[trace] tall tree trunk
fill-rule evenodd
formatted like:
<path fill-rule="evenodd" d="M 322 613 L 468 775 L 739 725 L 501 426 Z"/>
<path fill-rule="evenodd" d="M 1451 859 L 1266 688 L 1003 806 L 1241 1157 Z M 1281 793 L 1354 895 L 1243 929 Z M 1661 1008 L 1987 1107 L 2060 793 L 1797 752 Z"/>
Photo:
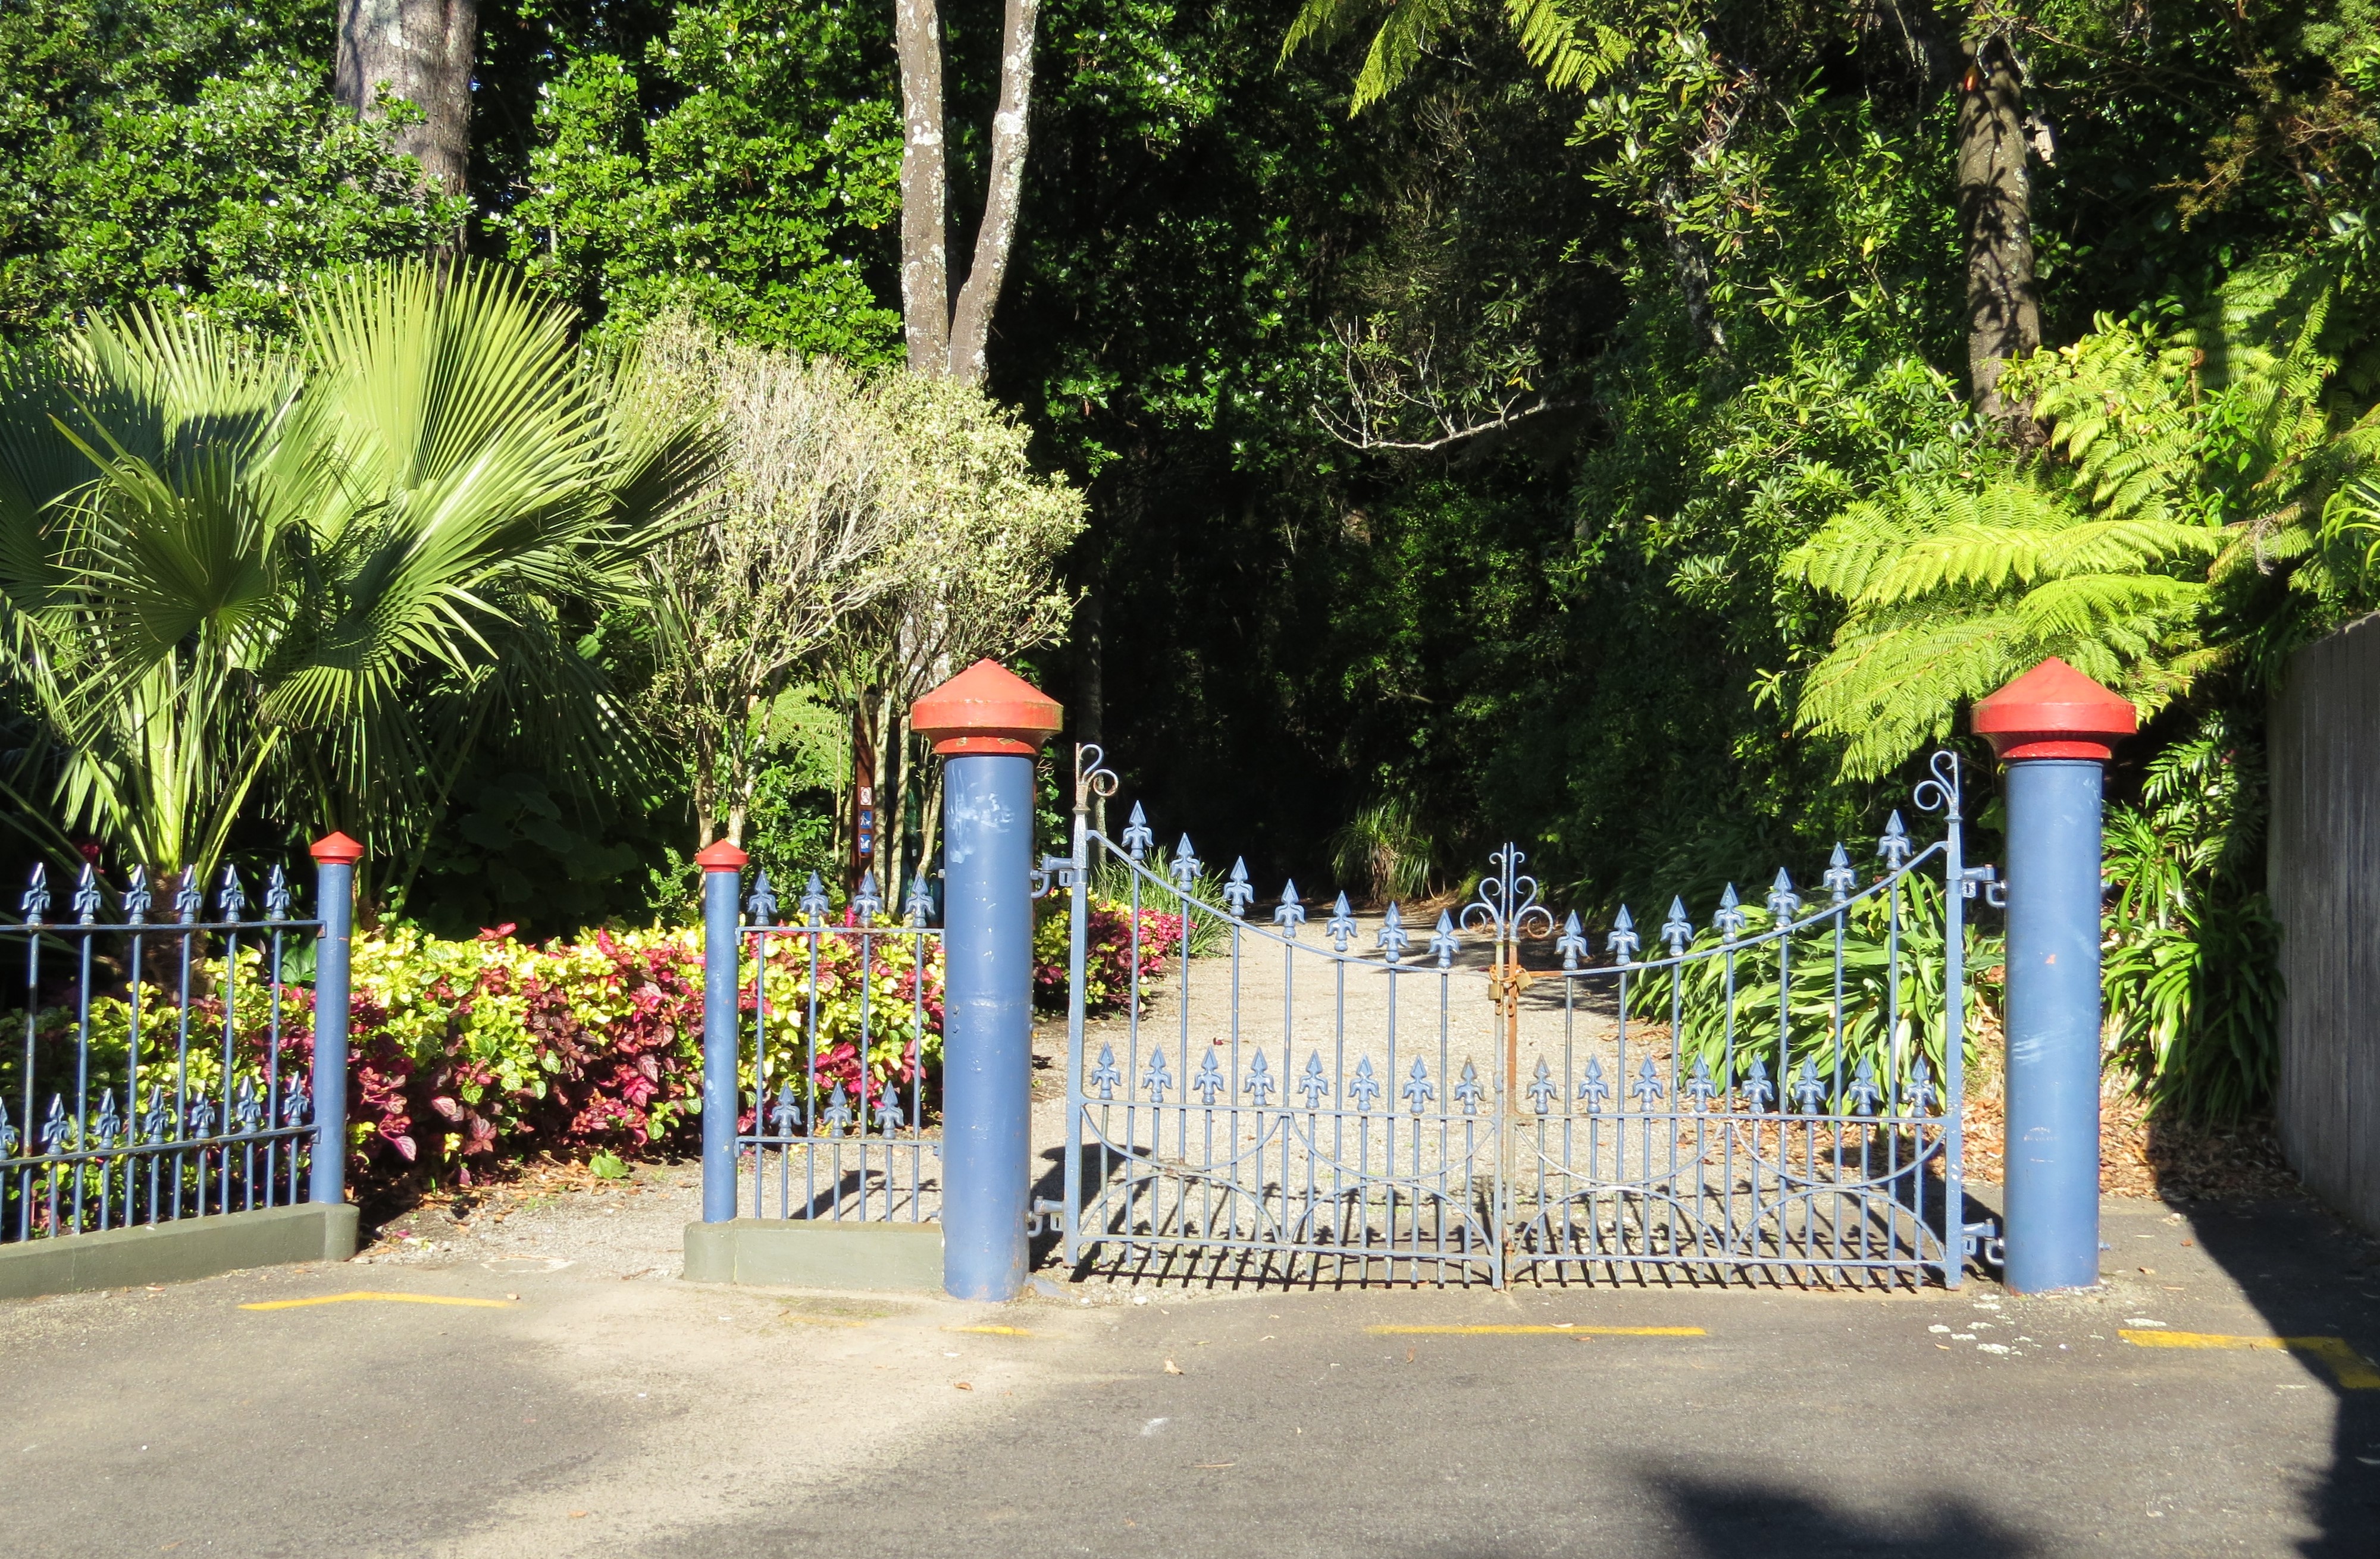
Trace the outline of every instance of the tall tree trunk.
<path fill-rule="evenodd" d="M 902 301 L 908 367 L 913 373 L 934 374 L 945 371 L 949 357 L 950 318 L 946 221 L 947 165 L 943 126 L 942 43 L 936 0 L 896 0 L 895 29 L 904 111 L 904 147 L 899 176 L 902 204 Z"/>
<path fill-rule="evenodd" d="M 1003 281 L 1016 227 L 1028 141 L 1028 118 L 1039 0 L 1005 0 L 1000 95 L 992 124 L 990 175 L 985 211 L 978 233 L 973 260 L 954 312 L 949 352 L 949 373 L 963 383 L 980 384 L 985 378 L 988 341 L 994 308 Z"/>
<path fill-rule="evenodd" d="M 470 151 L 471 81 L 478 35 L 478 0 L 339 0 L 333 92 L 337 102 L 365 121 L 383 117 L 382 94 L 407 102 L 421 110 L 422 121 L 398 127 L 392 139 L 395 150 L 418 159 L 427 182 L 451 196 L 466 193 Z"/>
<path fill-rule="evenodd" d="M 1974 46 L 1963 79 L 1958 123 L 1959 218 L 1968 261 L 1969 362 L 1973 404 L 2022 447 L 2036 447 L 2043 440 L 2027 402 L 2009 402 L 1999 393 L 1999 382 L 2009 359 L 2034 351 L 2040 344 L 2040 313 L 2030 220 L 2030 192 L 2021 76 L 2011 52 L 2003 40 L 1987 39 Z"/>

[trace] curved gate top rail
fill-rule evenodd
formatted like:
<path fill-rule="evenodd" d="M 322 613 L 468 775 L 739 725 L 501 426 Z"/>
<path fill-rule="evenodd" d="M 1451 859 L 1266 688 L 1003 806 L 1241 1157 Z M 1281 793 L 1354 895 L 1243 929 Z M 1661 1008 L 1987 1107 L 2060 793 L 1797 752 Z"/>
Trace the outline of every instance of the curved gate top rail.
<path fill-rule="evenodd" d="M 1781 869 L 1756 907 L 1729 888 L 1701 928 L 1679 898 L 1647 941 L 1623 906 L 1596 952 L 1575 912 L 1556 921 L 1516 845 L 1498 850 L 1474 900 L 1415 927 L 1399 905 L 1359 918 L 1342 893 L 1318 927 L 1293 883 L 1265 914 L 1242 861 L 1215 884 L 1185 836 L 1167 857 L 1137 804 L 1118 839 L 1090 827 L 1090 804 L 1116 788 L 1096 747 L 1078 747 L 1073 854 L 1058 860 L 1072 907 L 1065 1238 L 1070 1260 L 1161 1275 L 1241 1281 L 1778 1280 L 1956 1286 L 1976 1233 L 1961 1221 L 1965 902 L 1993 873 L 1963 865 L 1958 761 L 1939 752 L 1912 800 L 1943 821 L 1941 838 L 1920 844 L 1893 814 L 1866 879 L 1840 843 L 1809 896 Z M 1101 970 L 1089 967 L 1093 918 L 1102 917 Z"/>

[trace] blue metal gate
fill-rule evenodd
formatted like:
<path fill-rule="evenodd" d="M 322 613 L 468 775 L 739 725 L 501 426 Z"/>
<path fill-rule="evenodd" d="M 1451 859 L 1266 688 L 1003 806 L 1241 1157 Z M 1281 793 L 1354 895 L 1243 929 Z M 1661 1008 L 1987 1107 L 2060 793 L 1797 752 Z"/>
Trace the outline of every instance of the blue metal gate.
<path fill-rule="evenodd" d="M 1072 1263 L 1143 1275 L 1258 1282 L 1779 1281 L 1956 1287 L 1974 1234 L 1961 1218 L 1964 903 L 1992 874 L 1963 865 L 1957 760 L 1942 752 L 1913 800 L 1942 818 L 1941 837 L 1921 844 L 1894 814 L 1864 877 L 1840 844 L 1810 896 L 1780 870 L 1757 907 L 1729 888 L 1700 928 L 1681 898 L 1647 939 L 1623 907 L 1596 948 L 1574 913 L 1557 924 L 1515 846 L 1497 852 L 1473 899 L 1415 925 L 1398 906 L 1358 917 L 1342 893 L 1317 925 L 1293 884 L 1265 912 L 1241 863 L 1215 887 L 1186 837 L 1165 857 L 1138 805 L 1117 840 L 1090 826 L 1091 805 L 1117 786 L 1096 747 L 1078 748 L 1070 886 L 1072 927 L 1064 1239 Z"/>

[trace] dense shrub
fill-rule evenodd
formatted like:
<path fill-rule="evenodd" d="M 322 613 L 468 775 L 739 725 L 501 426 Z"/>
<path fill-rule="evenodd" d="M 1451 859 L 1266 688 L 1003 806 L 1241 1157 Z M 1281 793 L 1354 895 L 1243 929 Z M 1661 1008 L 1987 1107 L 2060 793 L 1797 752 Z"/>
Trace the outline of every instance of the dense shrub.
<path fill-rule="evenodd" d="M 1097 1014 L 1123 1004 L 1128 997 L 1134 956 L 1134 912 L 1128 906 L 1092 898 L 1087 940 L 1085 992 L 1087 1010 Z M 1046 1010 L 1063 1010 L 1067 1005 L 1071 924 L 1062 899 L 1036 923 L 1034 986 L 1037 1005 Z M 1140 974 L 1144 985 L 1160 976 L 1169 959 L 1180 949 L 1184 917 L 1144 909 L 1138 913 Z"/>
<path fill-rule="evenodd" d="M 703 976 L 699 934 L 692 930 L 601 932 L 582 941 L 526 945 L 502 927 L 468 940 L 441 940 L 402 925 L 356 937 L 351 1011 L 350 1175 L 363 1190 L 404 1180 L 461 1183 L 534 1153 L 638 1156 L 693 1148 L 700 1103 Z M 819 1100 L 856 1082 L 864 1013 L 871 1077 L 909 1080 L 921 1061 L 930 1074 L 940 1067 L 943 979 L 939 940 L 928 940 L 921 983 L 914 938 L 893 930 L 864 937 L 845 927 L 816 940 L 781 934 L 771 938 L 764 1031 L 771 1092 L 808 1074 L 806 1039 L 815 1029 Z M 272 997 L 260 949 L 243 949 L 234 987 L 192 998 L 186 1014 L 145 985 L 140 991 L 140 1113 L 177 1097 L 177 1083 L 221 1106 L 225 1005 L 231 1006 L 236 1075 L 250 1079 L 265 1067 Z M 127 994 L 93 1000 L 91 1086 L 122 1099 L 132 1009 Z M 283 1096 L 309 1075 L 312 1048 L 312 991 L 293 981 L 281 991 Z M 76 1011 L 56 1006 L 36 1015 L 37 1077 L 72 1078 Z M 756 1082 L 747 1050 L 739 1082 L 747 1100 Z M 747 979 L 741 1004 L 751 1014 L 759 1000 Z"/>

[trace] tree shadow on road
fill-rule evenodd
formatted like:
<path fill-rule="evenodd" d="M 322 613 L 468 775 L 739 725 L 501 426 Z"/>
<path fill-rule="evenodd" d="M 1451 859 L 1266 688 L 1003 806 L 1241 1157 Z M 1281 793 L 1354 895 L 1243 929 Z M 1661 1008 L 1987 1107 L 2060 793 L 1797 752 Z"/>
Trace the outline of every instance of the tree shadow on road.
<path fill-rule="evenodd" d="M 1728 1559 L 1757 1554 L 1763 1559 L 1842 1559 L 1846 1555 L 1907 1556 L 1929 1559 L 2027 1559 L 2046 1552 L 2034 1538 L 2011 1529 L 1964 1497 L 1938 1493 L 1920 1507 L 1894 1512 L 1862 1512 L 1840 1508 L 1804 1491 L 1767 1480 L 1732 1480 L 1662 1471 L 1646 1475 L 1645 1481 L 1669 1505 L 1682 1540 L 1673 1553 Z"/>

